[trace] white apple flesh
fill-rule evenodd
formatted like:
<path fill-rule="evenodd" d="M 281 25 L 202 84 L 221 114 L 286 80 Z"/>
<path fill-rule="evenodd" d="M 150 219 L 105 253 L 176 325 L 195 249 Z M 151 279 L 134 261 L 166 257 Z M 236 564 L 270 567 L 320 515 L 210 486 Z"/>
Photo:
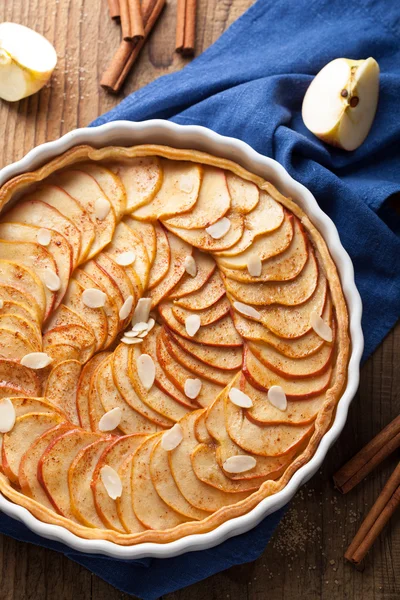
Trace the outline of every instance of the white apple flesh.
<path fill-rule="evenodd" d="M 54 48 L 48 40 L 33 30 L 19 24 L 7 22 L 0 24 L 0 98 L 9 101 L 17 101 L 39 91 L 48 81 L 57 63 L 57 56 Z"/>
<path fill-rule="evenodd" d="M 336 59 L 327 64 L 316 76 L 309 86 L 303 101 L 302 112 L 303 121 L 308 129 L 320 139 L 329 144 L 340 147 L 349 151 L 354 150 L 360 146 L 368 135 L 374 119 L 377 107 L 379 91 L 379 64 L 371 57 L 365 60 L 354 60 L 343 58 Z"/>

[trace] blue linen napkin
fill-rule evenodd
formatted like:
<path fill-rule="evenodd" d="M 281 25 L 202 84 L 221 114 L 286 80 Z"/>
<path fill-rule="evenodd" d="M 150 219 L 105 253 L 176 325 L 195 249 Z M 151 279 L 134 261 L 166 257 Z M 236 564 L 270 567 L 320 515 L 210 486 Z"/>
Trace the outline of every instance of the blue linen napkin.
<path fill-rule="evenodd" d="M 396 322 L 400 314 L 400 219 L 389 202 L 400 189 L 400 118 L 399 114 L 400 80 L 400 11 L 392 0 L 295 0 L 259 0 L 210 48 L 180 72 L 163 77 L 128 97 L 116 108 L 95 121 L 94 126 L 120 119 L 139 121 L 154 118 L 166 118 L 178 123 L 204 125 L 222 134 L 242 139 L 262 154 L 275 158 L 298 180 L 311 190 L 324 211 L 328 213 L 337 225 L 342 242 L 353 260 L 357 283 L 364 305 L 363 325 L 365 338 L 364 360 L 368 357 Z M 266 518 L 254 531 L 227 541 L 216 548 L 169 559 L 145 559 L 138 561 L 123 561 L 81 554 L 56 543 L 39 538 L 19 523 L 1 514 L 0 531 L 18 539 L 55 549 L 89 569 L 122 591 L 150 600 L 193 583 L 232 566 L 255 560 L 262 552 L 283 513 L 284 509 Z M 367 141 L 355 152 L 349 153 L 326 146 L 305 129 L 301 116 L 302 98 L 313 76 L 328 62 L 336 57 L 365 58 L 371 55 L 378 60 L 382 71 L 378 114 Z"/>

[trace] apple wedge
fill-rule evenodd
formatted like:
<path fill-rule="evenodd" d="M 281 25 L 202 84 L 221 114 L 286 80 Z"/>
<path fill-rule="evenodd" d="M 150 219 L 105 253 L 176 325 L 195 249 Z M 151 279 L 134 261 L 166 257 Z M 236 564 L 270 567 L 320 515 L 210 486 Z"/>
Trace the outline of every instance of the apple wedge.
<path fill-rule="evenodd" d="M 46 248 L 55 261 L 56 267 L 56 272 L 60 279 L 60 288 L 56 293 L 56 299 L 53 307 L 53 311 L 59 306 L 65 293 L 72 270 L 72 250 L 70 245 L 62 235 L 55 231 L 48 230 L 51 235 L 50 242 Z M 38 235 L 41 230 L 39 227 L 20 224 L 4 222 L 0 224 L 0 238 L 7 241 L 36 242 L 38 241 Z"/>
<path fill-rule="evenodd" d="M 208 281 L 214 273 L 216 268 L 216 264 L 212 256 L 203 253 L 196 249 L 195 248 L 192 254 L 196 267 L 196 274 L 194 277 L 187 273 L 185 273 L 181 280 L 169 295 L 169 299 L 178 299 L 197 291 Z"/>
<path fill-rule="evenodd" d="M 88 432 L 75 428 L 61 435 L 51 442 L 44 452 L 39 461 L 37 472 L 39 481 L 46 493 L 54 509 L 63 516 L 76 522 L 76 518 L 72 510 L 68 476 L 71 465 L 80 451 L 100 438 L 94 433 Z"/>
<path fill-rule="evenodd" d="M 79 170 L 89 174 L 97 183 L 113 207 L 117 220 L 121 219 L 126 209 L 126 205 L 127 201 L 125 188 L 120 178 L 108 168 L 98 163 L 92 162 L 86 163 L 79 163 Z"/>
<path fill-rule="evenodd" d="M 178 306 L 191 311 L 200 311 L 208 308 L 214 305 L 224 296 L 226 292 L 225 287 L 219 272 L 217 270 L 199 290 L 195 291 L 190 294 L 178 299 L 174 300 L 174 305 Z"/>
<path fill-rule="evenodd" d="M 231 172 L 227 171 L 226 174 L 226 178 L 229 192 L 231 199 L 231 207 L 234 211 L 244 215 L 255 209 L 259 201 L 260 193 L 258 187 L 253 183 L 242 178 Z"/>
<path fill-rule="evenodd" d="M 45 185 L 27 197 L 27 200 L 35 200 L 40 201 L 55 209 L 61 214 L 74 224 L 80 233 L 81 245 L 80 249 L 79 262 L 83 262 L 88 255 L 95 238 L 95 227 L 87 211 L 81 206 L 82 205 L 63 189 L 57 185 Z"/>
<path fill-rule="evenodd" d="M 132 494 L 132 470 L 133 456 L 128 456 L 124 462 L 121 465 L 118 472 L 122 486 L 122 493 L 120 497 L 116 499 L 116 506 L 119 519 L 125 531 L 129 533 L 137 533 L 143 531 L 146 529 L 137 518 L 133 509 Z M 146 439 L 144 436 L 143 441 Z"/>
<path fill-rule="evenodd" d="M 203 251 L 212 252 L 222 251 L 232 247 L 241 239 L 244 229 L 244 217 L 236 212 L 229 211 L 225 216 L 230 222 L 230 227 L 227 233 L 222 237 L 218 239 L 213 238 L 205 229 L 188 230 L 170 225 L 165 220 L 164 224 L 171 232 L 194 247 L 198 248 Z"/>
<path fill-rule="evenodd" d="M 143 205 L 135 210 L 132 215 L 135 219 L 143 221 L 154 221 L 176 215 L 190 210 L 197 202 L 202 175 L 202 170 L 199 165 L 188 162 L 184 162 L 161 159 L 161 163 L 163 174 L 162 185 L 152 200 L 147 204 Z"/>
<path fill-rule="evenodd" d="M 154 288 L 166 275 L 170 266 L 171 258 L 171 252 L 168 237 L 164 228 L 159 223 L 155 223 L 154 228 L 156 236 L 156 251 L 154 261 L 150 271 L 148 283 L 148 289 Z"/>
<path fill-rule="evenodd" d="M 208 166 L 204 166 L 200 189 L 196 203 L 191 210 L 183 214 L 168 218 L 167 220 L 170 225 L 187 229 L 203 229 L 216 222 L 224 216 L 230 208 L 231 204 L 231 199 L 228 188 L 226 175 L 223 170 Z"/>
<path fill-rule="evenodd" d="M 98 528 L 103 529 L 104 525 L 97 512 L 91 488 L 92 477 L 99 460 L 104 451 L 113 443 L 113 439 L 111 438 L 99 439 L 89 445 L 82 448 L 74 458 L 68 470 L 68 485 L 70 493 L 71 506 L 71 510 L 76 520 L 88 527 Z"/>
<path fill-rule="evenodd" d="M 269 233 L 261 235 L 257 238 L 244 250 L 229 256 L 224 256 L 223 253 L 217 253 L 216 258 L 218 265 L 221 269 L 230 269 L 247 270 L 247 266 L 250 258 L 255 255 L 259 257 L 261 261 L 265 261 L 279 255 L 284 252 L 290 247 L 294 234 L 294 220 L 293 216 L 286 213 L 285 218 L 281 226 L 277 229 Z"/>
<path fill-rule="evenodd" d="M 169 462 L 172 474 L 179 489 L 188 502 L 195 507 L 210 513 L 229 505 L 240 501 L 249 496 L 247 492 L 235 494 L 224 492 L 201 481 L 197 477 L 193 469 L 190 457 L 197 447 L 198 443 L 194 434 L 194 425 L 197 417 L 200 413 L 195 411 L 181 420 L 180 424 L 183 434 L 183 440 L 175 449 L 169 452 Z"/>
<path fill-rule="evenodd" d="M 185 242 L 168 232 L 167 233 L 168 240 L 170 251 L 170 257 L 168 269 L 166 273 L 156 286 L 153 287 L 150 292 L 150 296 L 152 300 L 152 307 L 154 307 L 162 301 L 179 282 L 185 274 L 185 259 L 192 254 L 192 248 Z"/>
<path fill-rule="evenodd" d="M 77 388 L 76 397 L 76 406 L 80 425 L 86 430 L 90 430 L 91 426 L 88 401 L 90 388 L 92 377 L 98 366 L 111 354 L 108 352 L 101 352 L 92 357 L 82 368 Z"/>
<path fill-rule="evenodd" d="M 307 128 L 319 138 L 329 144 L 351 151 L 359 147 L 368 135 L 374 119 L 378 103 L 379 85 L 379 64 L 371 57 L 365 60 L 355 60 L 343 58 L 338 58 L 328 63 L 316 76 L 311 83 L 304 98 L 302 109 L 302 117 Z"/>
<path fill-rule="evenodd" d="M 97 512 L 106 527 L 117 531 L 124 532 L 124 529 L 118 516 L 116 501 L 109 496 L 103 483 L 101 477 L 101 471 L 104 466 L 109 466 L 118 472 L 121 466 L 128 457 L 134 454 L 137 449 L 143 442 L 144 437 L 141 433 L 118 438 L 104 451 L 97 464 L 92 477 L 91 487 Z"/>
<path fill-rule="evenodd" d="M 200 509 L 193 507 L 184 497 L 181 493 L 173 478 L 169 464 L 168 456 L 168 452 L 163 449 L 161 445 L 161 440 L 158 440 L 153 446 L 150 457 L 150 474 L 152 482 L 161 500 L 176 512 L 185 517 L 196 520 L 200 520 L 206 518 L 209 513 Z"/>
<path fill-rule="evenodd" d="M 216 322 L 217 321 L 228 314 L 230 310 L 230 304 L 225 295 L 207 308 L 201 309 L 196 312 L 200 319 L 201 326 L 206 326 Z M 172 311 L 176 319 L 183 325 L 185 325 L 186 318 L 190 316 L 194 312 L 172 303 Z"/>
<path fill-rule="evenodd" d="M 117 163 L 113 163 L 107 166 L 121 179 L 124 186 L 126 194 L 126 212 L 129 213 L 151 202 L 154 197 L 161 187 L 163 179 L 163 172 L 159 157 L 139 157 L 135 158 L 122 160 Z"/>
<path fill-rule="evenodd" d="M 76 396 L 79 378 L 82 365 L 78 360 L 66 360 L 57 364 L 51 371 L 47 380 L 44 395 L 46 399 L 59 408 L 66 414 L 70 422 L 79 426 L 79 421 L 76 403 Z"/>
<path fill-rule="evenodd" d="M 40 323 L 45 316 L 46 306 L 46 298 L 43 284 L 37 275 L 29 268 L 12 261 L 2 259 L 0 262 L 0 283 L 2 290 L 7 286 L 9 292 L 4 299 L 20 298 L 29 304 L 31 299 L 33 299 L 32 305 L 37 312 Z M 14 288 L 16 292 L 11 292 L 10 288 Z"/>
<path fill-rule="evenodd" d="M 35 440 L 22 457 L 20 463 L 18 477 L 22 493 L 38 502 L 42 505 L 53 510 L 53 506 L 44 490 L 38 480 L 37 471 L 39 462 L 44 452 L 51 443 L 60 436 L 72 429 L 71 425 L 65 422 L 57 425 L 48 430 Z"/>
<path fill-rule="evenodd" d="M 288 281 L 270 281 L 258 283 L 247 283 L 231 279 L 223 274 L 222 275 L 227 292 L 240 302 L 250 305 L 261 306 L 279 304 L 279 310 L 282 306 L 292 306 L 301 305 L 311 298 L 317 287 L 319 276 L 319 268 L 315 257 L 314 252 L 310 251 L 307 262 L 301 272 L 295 278 Z"/>
<path fill-rule="evenodd" d="M 259 276 L 252 276 L 249 272 L 248 267 L 244 270 L 234 269 L 227 269 L 222 266 L 220 267 L 226 277 L 234 280 L 238 282 L 249 283 L 257 283 L 277 281 L 289 281 L 295 279 L 302 272 L 306 265 L 309 257 L 308 243 L 306 235 L 299 221 L 295 220 L 294 225 L 294 236 L 289 246 L 284 252 L 266 260 L 262 261 L 261 272 Z M 253 258 L 261 260 L 262 252 L 258 252 L 255 247 L 263 238 L 258 238 L 248 250 L 247 267 Z"/>
<path fill-rule="evenodd" d="M 154 446 L 160 438 L 160 434 L 151 437 L 142 443 L 135 453 L 133 458 L 132 471 L 132 498 L 133 508 L 137 518 L 144 526 L 150 529 L 157 529 L 161 530 L 173 528 L 188 520 L 188 519 L 174 510 L 164 502 L 158 494 L 152 482 L 150 471 L 150 458 Z"/>
<path fill-rule="evenodd" d="M 51 413 L 39 412 L 41 413 L 27 413 L 17 418 L 13 429 L 9 432 L 4 434 L 2 446 L 2 469 L 12 483 L 18 484 L 18 477 L 20 462 L 22 457 L 36 439 L 40 437 L 44 432 L 65 420 L 61 415 L 55 412 Z"/>
<path fill-rule="evenodd" d="M 73 255 L 73 267 L 77 266 L 81 251 L 81 235 L 79 230 L 72 222 L 56 209 L 37 199 L 24 200 L 12 207 L 6 214 L 5 218 L 7 222 L 14 222 L 53 230 L 62 235 L 69 243 L 71 247 Z"/>
<path fill-rule="evenodd" d="M 242 339 L 237 332 L 232 322 L 231 316 L 227 315 L 215 323 L 205 327 L 201 327 L 194 336 L 193 340 L 199 344 L 221 347 L 241 347 L 243 343 Z M 165 302 L 159 305 L 159 312 L 164 323 L 172 332 L 192 341 L 192 336 L 187 333 L 185 327 L 180 324 L 175 318 L 172 312 L 172 307 L 171 303 Z"/>
<path fill-rule="evenodd" d="M 260 191 L 260 196 L 259 201 L 253 210 L 246 215 L 244 219 L 244 231 L 242 236 L 236 244 L 223 250 L 223 256 L 229 256 L 235 255 L 247 249 L 257 237 L 263 234 L 269 233 L 279 228 L 284 220 L 284 211 L 282 206 L 277 202 L 265 191 Z"/>

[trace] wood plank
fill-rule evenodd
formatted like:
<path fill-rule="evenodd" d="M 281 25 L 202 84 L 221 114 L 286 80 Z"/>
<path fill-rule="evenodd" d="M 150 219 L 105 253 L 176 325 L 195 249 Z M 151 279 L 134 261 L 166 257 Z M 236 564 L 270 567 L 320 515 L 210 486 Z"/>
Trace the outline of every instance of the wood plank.
<path fill-rule="evenodd" d="M 394 600 L 400 596 L 400 518 L 395 516 L 367 558 L 365 570 L 362 574 L 343 561 L 343 554 L 356 530 L 364 512 L 371 506 L 395 463 L 395 458 L 389 459 L 378 473 L 374 473 L 361 485 L 347 496 L 342 496 L 333 490 L 331 474 L 399 412 L 400 365 L 400 327 L 396 328 L 363 368 L 360 389 L 352 405 L 344 433 L 331 451 L 322 469 L 296 496 L 288 512 L 262 556 L 252 564 L 231 569 L 179 592 L 165 596 L 165 600 L 241 600 L 245 597 L 249 600 L 297 600 L 302 597 L 336 600 L 347 598 L 358 600 Z M 14 0 L 0 3 L 0 20 L 21 22 L 45 34 L 56 46 L 60 61 L 51 84 L 35 96 L 14 104 L 0 103 L 0 167 L 18 159 L 36 145 L 56 138 L 72 129 L 86 125 L 96 117 L 116 105 L 125 96 L 160 76 L 180 69 L 189 61 L 174 53 L 176 0 L 169 0 L 166 8 L 120 96 L 112 96 L 99 87 L 99 79 L 119 41 L 119 27 L 108 18 L 107 0 Z M 0 600 L 120 600 L 128 598 L 83 568 L 55 552 L 17 542 L 0 535 Z M 252 4 L 252 0 L 202 0 L 198 5 L 197 54 L 204 50 L 220 36 L 222 32 Z"/>

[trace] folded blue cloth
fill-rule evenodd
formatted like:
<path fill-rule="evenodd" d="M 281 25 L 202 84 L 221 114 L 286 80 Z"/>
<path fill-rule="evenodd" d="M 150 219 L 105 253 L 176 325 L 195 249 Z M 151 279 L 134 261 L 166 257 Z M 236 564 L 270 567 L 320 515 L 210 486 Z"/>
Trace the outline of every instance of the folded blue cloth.
<path fill-rule="evenodd" d="M 293 176 L 312 191 L 323 209 L 336 223 L 343 244 L 351 256 L 355 267 L 357 284 L 364 303 L 365 360 L 394 325 L 400 313 L 400 220 L 390 204 L 390 198 L 400 191 L 400 119 L 399 115 L 400 79 L 400 11 L 394 0 L 295 0 L 259 0 L 209 49 L 180 72 L 159 79 L 125 99 L 118 107 L 96 120 L 94 126 L 118 119 L 139 121 L 154 118 L 166 118 L 178 123 L 204 125 L 222 134 L 243 139 L 258 151 L 279 161 Z M 228 567 L 252 561 L 261 554 L 284 511 L 280 511 L 267 518 L 253 531 L 227 541 L 216 548 L 169 559 L 146 559 L 138 561 L 119 561 L 102 557 L 84 555 L 34 535 L 21 524 L 1 514 L 0 531 L 16 538 L 60 551 L 124 592 L 149 600 L 194 583 Z M 305 129 L 301 116 L 302 98 L 312 78 L 327 62 L 337 57 L 366 58 L 371 55 L 377 59 L 382 71 L 380 100 L 377 116 L 368 139 L 357 151 L 349 153 L 326 146 Z"/>

